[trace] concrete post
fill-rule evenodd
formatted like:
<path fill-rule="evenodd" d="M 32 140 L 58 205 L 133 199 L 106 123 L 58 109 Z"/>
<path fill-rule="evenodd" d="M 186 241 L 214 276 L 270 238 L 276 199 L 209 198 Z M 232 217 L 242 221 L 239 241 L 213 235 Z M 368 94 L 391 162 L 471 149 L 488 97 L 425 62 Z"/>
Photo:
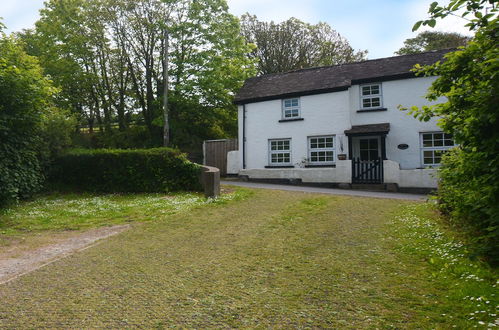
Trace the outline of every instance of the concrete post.
<path fill-rule="evenodd" d="M 203 186 L 205 195 L 208 198 L 212 198 L 220 196 L 220 172 L 218 168 L 207 166 L 202 166 L 202 172 L 200 177 L 202 186 Z"/>

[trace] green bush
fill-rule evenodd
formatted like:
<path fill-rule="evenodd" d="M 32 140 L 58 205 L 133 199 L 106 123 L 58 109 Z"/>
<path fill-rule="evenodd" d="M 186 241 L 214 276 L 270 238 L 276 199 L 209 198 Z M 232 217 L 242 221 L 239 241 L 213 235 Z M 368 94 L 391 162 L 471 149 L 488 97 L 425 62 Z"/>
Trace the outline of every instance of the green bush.
<path fill-rule="evenodd" d="M 44 76 L 36 59 L 27 55 L 13 39 L 0 32 L 0 206 L 28 196 L 42 188 L 44 177 L 42 161 L 45 141 L 42 137 L 45 118 L 53 111 L 52 98 L 56 91 L 49 79 Z"/>
<path fill-rule="evenodd" d="M 108 192 L 162 192 L 186 190 L 202 190 L 198 177 L 201 169 L 199 165 L 189 162 L 180 151 L 167 148 L 155 148 L 153 149 L 130 149 L 126 150 L 108 149 L 87 150 L 81 149 L 69 151 L 57 158 L 53 167 L 50 178 L 51 182 L 64 185 L 78 190 Z"/>
<path fill-rule="evenodd" d="M 152 148 L 161 146 L 163 142 L 162 139 L 162 132 L 158 130 L 158 134 L 151 136 L 147 128 L 143 126 L 133 126 L 128 128 L 124 131 L 114 130 L 106 132 L 94 131 L 93 133 L 85 132 L 78 132 L 73 135 L 73 144 L 75 148 L 90 148 L 94 149 L 105 148 L 130 149 Z"/>
<path fill-rule="evenodd" d="M 416 117 L 425 120 L 439 116 L 439 124 L 443 131 L 452 134 L 459 147 L 453 150 L 443 157 L 440 173 L 439 206 L 451 223 L 466 231 L 471 241 L 477 243 L 469 247 L 474 249 L 475 255 L 485 257 L 491 264 L 499 265 L 499 89 L 499 47 L 499 20 L 496 14 L 482 15 L 482 9 L 489 4 L 489 0 L 475 0 L 461 1 L 453 0 L 446 9 L 433 4 L 429 11 L 437 18 L 447 15 L 447 11 L 453 12 L 464 6 L 470 11 L 476 11 L 475 17 L 467 24 L 472 28 L 477 28 L 475 36 L 466 46 L 446 55 L 444 61 L 416 70 L 421 74 L 438 77 L 433 83 L 427 96 L 428 100 L 439 102 L 444 96 L 447 101 L 412 110 Z M 434 24 L 431 20 L 423 22 Z"/>
<path fill-rule="evenodd" d="M 487 256 L 488 260 L 493 264 L 499 264 L 499 185 L 499 173 L 496 169 L 499 164 L 499 158 L 496 153 L 495 160 L 491 160 L 491 156 L 483 152 L 467 152 L 461 148 L 455 148 L 445 154 L 443 162 L 439 172 L 441 183 L 438 193 L 440 210 L 444 213 L 452 224 L 462 229 L 469 234 L 468 236 L 473 243 L 475 255 Z"/>

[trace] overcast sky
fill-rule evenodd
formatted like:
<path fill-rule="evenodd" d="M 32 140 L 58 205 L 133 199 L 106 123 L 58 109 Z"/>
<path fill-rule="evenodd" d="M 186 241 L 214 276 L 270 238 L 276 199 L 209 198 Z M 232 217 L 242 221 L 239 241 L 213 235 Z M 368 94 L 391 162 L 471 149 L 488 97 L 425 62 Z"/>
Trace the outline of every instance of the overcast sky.
<path fill-rule="evenodd" d="M 368 49 L 370 59 L 390 56 L 403 45 L 405 39 L 413 37 L 418 33 L 411 33 L 412 26 L 416 21 L 426 18 L 429 4 L 435 0 L 294 0 L 228 0 L 230 12 L 238 16 L 248 12 L 257 16 L 261 20 L 272 20 L 278 22 L 294 17 L 298 18 L 309 23 L 326 22 L 347 39 L 355 49 Z M 7 27 L 7 32 L 11 32 L 32 27 L 37 19 L 39 9 L 43 7 L 44 0 L 0 0 L 0 16 Z M 443 21 L 439 21 L 435 30 L 468 34 L 467 29 L 463 27 L 465 23 L 462 19 L 451 17 Z M 445 4 L 449 0 L 440 0 L 440 4 Z"/>

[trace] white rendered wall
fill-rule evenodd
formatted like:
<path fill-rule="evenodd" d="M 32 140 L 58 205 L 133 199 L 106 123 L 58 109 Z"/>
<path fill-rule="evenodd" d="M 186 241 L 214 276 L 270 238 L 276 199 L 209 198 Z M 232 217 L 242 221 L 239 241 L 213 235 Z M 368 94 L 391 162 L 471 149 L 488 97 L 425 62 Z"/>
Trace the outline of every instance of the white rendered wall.
<path fill-rule="evenodd" d="M 387 158 L 397 165 L 387 163 L 385 170 L 385 183 L 397 183 L 402 187 L 436 187 L 437 181 L 433 174 L 436 170 L 427 169 L 421 170 L 420 132 L 440 131 L 434 119 L 429 122 L 421 122 L 398 109 L 398 104 L 405 107 L 429 105 L 429 102 L 424 98 L 428 88 L 436 78 L 432 77 L 422 77 L 382 82 L 383 106 L 388 111 L 372 112 L 357 112 L 360 108 L 360 96 L 359 85 L 354 85 L 347 91 L 306 96 L 300 96 L 302 121 L 279 122 L 282 118 L 281 100 L 275 100 L 246 104 L 246 141 L 245 145 L 246 163 L 246 171 L 252 178 L 301 178 L 303 182 L 350 182 L 351 178 L 346 178 L 344 173 L 335 169 L 299 169 L 296 164 L 308 156 L 307 144 L 309 136 L 326 135 L 335 135 L 336 153 L 348 153 L 348 139 L 343 133 L 354 125 L 360 125 L 382 123 L 390 123 L 390 131 L 386 138 Z M 291 138 L 292 163 L 297 169 L 264 169 L 269 165 L 268 154 L 268 139 Z M 239 137 L 239 154 L 230 156 L 232 166 L 242 168 L 243 160 L 243 106 L 238 106 Z M 396 147 L 400 144 L 407 144 L 409 149 L 401 150 Z M 344 150 L 340 151 L 340 141 L 342 141 Z M 337 167 L 341 162 L 337 161 Z M 247 172 L 254 169 L 259 170 Z"/>
<path fill-rule="evenodd" d="M 303 183 L 351 183 L 351 160 L 344 160 L 342 161 L 337 161 L 337 165 L 336 168 L 292 168 L 260 169 L 255 168 L 242 170 L 238 174 L 244 175 L 251 179 L 301 179 Z"/>
<path fill-rule="evenodd" d="M 227 174 L 238 174 L 239 172 L 242 168 L 242 166 L 240 162 L 240 152 L 239 150 L 235 150 L 233 151 L 229 151 L 227 154 Z"/>
<path fill-rule="evenodd" d="M 396 183 L 399 187 L 406 188 L 437 188 L 438 186 L 437 169 L 426 168 L 422 169 L 400 169 L 399 163 L 389 160 L 385 160 L 383 165 L 384 167 L 384 183 Z"/>
<path fill-rule="evenodd" d="M 401 105 L 407 108 L 414 106 L 420 107 L 424 105 L 428 105 L 431 103 L 424 98 L 430 85 L 437 78 L 433 77 L 422 77 L 416 78 L 382 82 L 383 107 L 388 111 L 372 112 L 357 112 L 360 108 L 360 90 L 359 85 L 353 85 L 350 89 L 351 115 L 352 125 L 362 125 L 380 123 L 390 123 L 390 131 L 386 138 L 386 147 L 387 159 L 399 162 L 402 169 L 413 169 L 422 167 L 420 143 L 420 132 L 437 131 L 441 130 L 437 125 L 437 120 L 433 119 L 428 122 L 421 122 L 409 115 L 407 111 L 400 111 L 397 106 Z M 410 147 L 405 150 L 401 150 L 396 147 L 400 144 L 406 144 Z"/>
<path fill-rule="evenodd" d="M 336 154 L 340 153 L 340 138 L 343 142 L 344 154 L 348 152 L 348 142 L 344 135 L 344 131 L 351 128 L 350 119 L 349 95 L 348 91 L 300 97 L 301 107 L 301 117 L 305 120 L 299 121 L 278 122 L 282 119 L 281 100 L 275 100 L 246 104 L 246 169 L 263 168 L 269 165 L 268 154 L 268 139 L 291 138 L 292 164 L 298 163 L 307 156 L 308 151 L 307 146 L 309 136 L 328 135 L 336 135 Z M 243 150 L 242 106 L 239 106 L 239 136 L 240 146 L 239 150 Z M 242 164 L 242 151 L 240 157 Z"/>

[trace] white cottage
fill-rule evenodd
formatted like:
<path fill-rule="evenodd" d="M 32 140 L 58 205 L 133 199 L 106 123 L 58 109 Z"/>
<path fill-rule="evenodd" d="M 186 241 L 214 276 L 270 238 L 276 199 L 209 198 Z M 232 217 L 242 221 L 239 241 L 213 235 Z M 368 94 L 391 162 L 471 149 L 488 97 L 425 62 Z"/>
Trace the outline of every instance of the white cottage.
<path fill-rule="evenodd" d="M 239 150 L 228 154 L 228 171 L 251 180 L 283 181 L 346 186 L 353 184 L 376 184 L 394 190 L 409 190 L 432 189 L 438 187 L 435 172 L 440 162 L 441 154 L 454 145 L 452 137 L 442 132 L 435 120 L 420 122 L 397 108 L 401 105 L 406 107 L 427 105 L 428 101 L 424 97 L 435 77 L 416 77 L 411 71 L 415 64 L 431 64 L 442 59 L 447 50 L 410 55 L 398 56 L 333 66 L 306 69 L 277 74 L 271 74 L 248 79 L 235 98 L 235 102 L 238 106 L 239 140 Z"/>

